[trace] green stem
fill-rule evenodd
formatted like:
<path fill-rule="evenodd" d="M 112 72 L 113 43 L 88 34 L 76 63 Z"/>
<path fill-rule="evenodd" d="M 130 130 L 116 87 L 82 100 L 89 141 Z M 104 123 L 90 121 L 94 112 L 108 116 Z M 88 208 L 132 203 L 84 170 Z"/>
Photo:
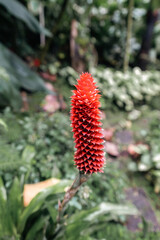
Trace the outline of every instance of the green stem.
<path fill-rule="evenodd" d="M 58 17 L 56 21 L 56 23 L 53 27 L 51 31 L 52 32 L 52 36 L 50 39 L 49 37 L 44 48 L 41 55 L 41 62 L 42 64 L 50 47 L 55 35 L 57 32 L 61 23 L 62 19 L 64 14 L 69 0 L 64 0 L 62 6 L 61 10 Z"/>
<path fill-rule="evenodd" d="M 132 31 L 132 12 L 133 8 L 134 0 L 129 0 L 128 12 L 127 29 L 127 35 L 126 44 L 125 51 L 124 60 L 123 67 L 125 73 L 128 69 L 130 56 L 130 43 Z"/>

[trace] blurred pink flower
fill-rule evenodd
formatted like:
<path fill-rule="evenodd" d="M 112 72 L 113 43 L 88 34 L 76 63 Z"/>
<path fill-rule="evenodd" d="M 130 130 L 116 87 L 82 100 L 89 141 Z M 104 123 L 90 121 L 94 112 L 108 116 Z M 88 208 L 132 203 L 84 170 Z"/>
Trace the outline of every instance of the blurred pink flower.
<path fill-rule="evenodd" d="M 45 85 L 48 90 L 55 92 L 55 90 L 52 84 L 47 82 L 46 81 Z"/>
<path fill-rule="evenodd" d="M 51 95 L 47 95 L 44 100 L 44 103 L 42 105 L 43 110 L 50 113 L 53 113 L 60 108 L 60 103 L 58 101 L 56 96 Z"/>

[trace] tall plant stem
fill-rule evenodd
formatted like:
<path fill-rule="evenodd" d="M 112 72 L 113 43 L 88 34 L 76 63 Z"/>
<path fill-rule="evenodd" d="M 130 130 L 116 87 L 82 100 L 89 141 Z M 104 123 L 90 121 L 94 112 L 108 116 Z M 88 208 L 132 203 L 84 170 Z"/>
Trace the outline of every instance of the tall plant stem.
<path fill-rule="evenodd" d="M 58 17 L 56 21 L 56 23 L 53 27 L 51 31 L 52 35 L 52 36 L 50 39 L 49 37 L 44 48 L 41 55 L 41 62 L 42 64 L 50 47 L 54 37 L 58 30 L 64 15 L 67 5 L 69 1 L 70 0 L 64 0 L 62 5 L 61 10 Z"/>
<path fill-rule="evenodd" d="M 134 0 L 129 0 L 128 13 L 127 28 L 127 35 L 126 42 L 125 51 L 124 60 L 123 67 L 125 73 L 128 69 L 130 57 L 130 43 L 132 32 L 132 13 L 134 2 Z"/>
<path fill-rule="evenodd" d="M 90 176 L 90 174 L 85 174 L 81 172 L 79 172 L 74 181 L 72 185 L 65 194 L 64 198 L 62 202 L 59 201 L 59 206 L 58 211 L 57 222 L 60 222 L 63 215 L 63 212 L 66 205 L 72 198 L 75 195 L 82 184 L 87 181 Z"/>

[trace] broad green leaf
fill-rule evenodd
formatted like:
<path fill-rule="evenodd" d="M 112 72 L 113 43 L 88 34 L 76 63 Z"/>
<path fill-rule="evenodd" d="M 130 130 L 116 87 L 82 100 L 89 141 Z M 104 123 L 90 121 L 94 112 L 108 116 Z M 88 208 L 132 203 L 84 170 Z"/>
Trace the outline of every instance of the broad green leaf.
<path fill-rule="evenodd" d="M 48 202 L 45 203 L 45 204 L 50 216 L 51 216 L 53 222 L 57 221 L 56 220 L 57 214 L 57 209 L 53 208 L 53 202 L 52 204 Z"/>
<path fill-rule="evenodd" d="M 0 66 L 4 68 L 9 76 L 10 81 L 14 84 L 14 86 L 23 88 L 32 92 L 37 91 L 46 91 L 46 88 L 42 79 L 34 72 L 28 67 L 26 63 L 25 63 L 17 56 L 5 47 L 4 45 L 0 44 Z"/>
<path fill-rule="evenodd" d="M 9 73 L 7 80 L 4 75 L 5 74 L 1 74 L 2 72 L 2 71 L 7 73 L 6 69 L 4 67 L 0 66 L 0 106 L 5 107 L 3 106 L 9 105 L 16 109 L 20 108 L 21 104 L 21 98 L 20 94 L 18 90 L 11 81 L 10 78 Z M 5 60 L 3 58 L 3 56 L 1 58 L 1 54 L 4 55 L 2 54 L 4 53 L 0 52 L 0 59 Z M 1 48 L 1 44 L 0 46 Z M 1 63 L 0 64 L 1 66 Z M 0 61 L 1 62 L 1 60 Z"/>
<path fill-rule="evenodd" d="M 51 36 L 51 34 L 46 28 L 42 27 L 34 16 L 26 9 L 24 5 L 23 5 L 19 2 L 16 0 L 0 0 L 0 4 L 4 6 L 10 14 L 24 22 L 31 30 L 35 32 L 42 33 L 48 36 Z"/>
<path fill-rule="evenodd" d="M 15 226 L 14 226 L 12 221 L 11 216 L 8 210 L 7 197 L 5 187 L 4 187 L 2 179 L 0 177 L 0 238 L 3 237 L 11 237 L 11 236 L 16 234 Z"/>
<path fill-rule="evenodd" d="M 42 79 L 34 72 L 17 56 L 0 43 L 0 106 L 3 106 L 10 105 L 15 108 L 19 108 L 21 104 L 21 98 L 20 94 L 19 89 L 22 88 L 31 92 L 41 91 L 48 92 Z M 6 73 L 8 77 L 4 77 L 4 74 L 1 74 L 2 70 Z"/>
<path fill-rule="evenodd" d="M 66 232 L 66 236 L 71 240 L 78 239 L 79 236 L 83 234 L 83 231 L 85 234 L 85 230 L 91 227 L 95 226 L 97 227 L 104 222 L 110 221 L 115 220 L 113 221 L 118 221 L 120 216 L 131 215 L 138 215 L 137 211 L 134 207 L 121 205 L 109 203 L 101 203 L 100 205 L 91 209 L 82 211 L 76 213 L 67 220 Z M 73 233 L 75 234 L 73 236 L 72 232 Z"/>
<path fill-rule="evenodd" d="M 8 206 L 10 214 L 12 218 L 12 220 L 15 226 L 19 225 L 18 224 L 19 219 L 22 209 L 22 204 L 21 193 L 21 189 L 20 184 L 18 178 L 15 178 L 12 186 L 9 193 L 8 202 Z"/>
<path fill-rule="evenodd" d="M 124 215 L 134 215 L 138 214 L 138 213 L 135 207 L 120 205 L 118 205 L 110 203 L 101 203 L 99 206 L 98 211 L 94 211 L 93 213 L 89 214 L 85 220 L 90 221 L 94 221 L 97 217 L 102 215 L 103 214 L 110 214 L 113 218 L 117 216 Z"/>
<path fill-rule="evenodd" d="M 59 193 L 64 192 L 65 188 L 71 185 L 72 181 L 70 180 L 61 180 L 60 182 L 53 186 L 43 189 L 40 193 L 35 196 L 31 202 L 26 208 L 23 212 L 20 218 L 19 227 L 18 227 L 20 232 L 22 232 L 26 223 L 27 219 L 34 213 L 41 209 L 42 206 L 47 198 L 52 197 L 53 199 L 53 201 L 55 197 L 57 202 L 57 199 L 56 194 Z"/>
<path fill-rule="evenodd" d="M 23 161 L 30 163 L 33 158 L 34 158 L 35 154 L 36 154 L 35 149 L 33 146 L 27 145 L 24 150 L 22 154 L 22 157 Z"/>

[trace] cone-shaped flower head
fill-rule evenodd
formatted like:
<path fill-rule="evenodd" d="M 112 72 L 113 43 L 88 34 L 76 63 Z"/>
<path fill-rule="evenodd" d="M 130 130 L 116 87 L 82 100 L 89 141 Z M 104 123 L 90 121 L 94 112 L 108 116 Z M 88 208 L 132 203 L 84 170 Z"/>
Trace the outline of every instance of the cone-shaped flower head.
<path fill-rule="evenodd" d="M 74 135 L 76 146 L 75 144 L 76 150 L 74 157 L 75 164 L 76 164 L 78 169 L 86 173 L 103 172 L 102 169 L 105 161 L 104 157 L 103 144 L 102 146 L 103 140 L 103 136 L 102 132 L 100 118 L 101 120 L 100 114 L 100 110 L 98 109 L 100 106 L 99 98 L 100 98 L 99 92 L 93 79 L 90 73 L 82 73 L 79 80 L 76 86 L 76 90 L 73 91 L 74 95 L 72 96 L 71 103 L 72 107 L 71 112 L 71 119 Z"/>

